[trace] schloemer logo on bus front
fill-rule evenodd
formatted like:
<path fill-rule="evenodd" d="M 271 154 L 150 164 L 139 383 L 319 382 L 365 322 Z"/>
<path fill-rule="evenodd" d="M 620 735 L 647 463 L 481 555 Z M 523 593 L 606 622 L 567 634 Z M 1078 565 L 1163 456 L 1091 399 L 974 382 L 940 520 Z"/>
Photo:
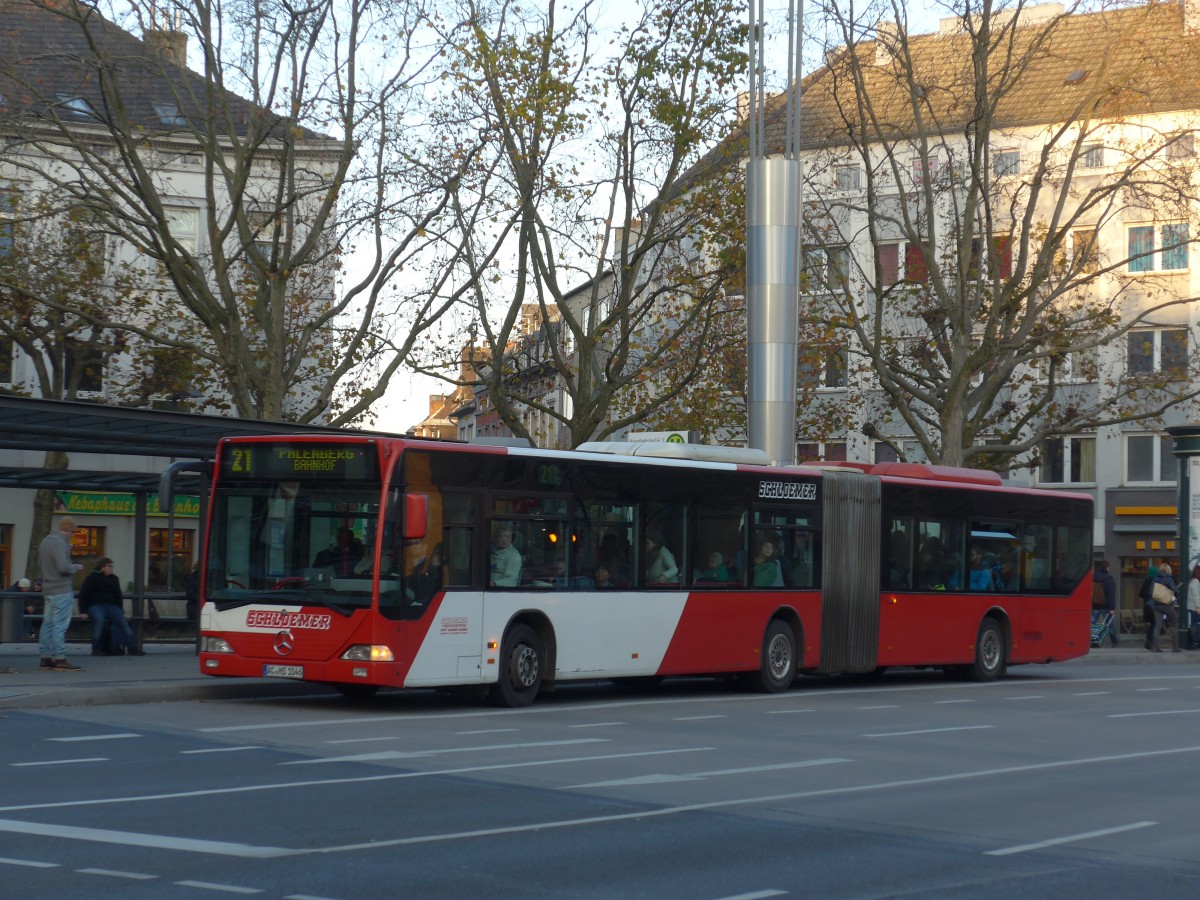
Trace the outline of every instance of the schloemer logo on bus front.
<path fill-rule="evenodd" d="M 815 482 L 796 482 L 762 481 L 759 486 L 758 499 L 805 501 L 815 501 L 817 497 L 817 487 Z"/>
<path fill-rule="evenodd" d="M 256 628 L 306 630 L 330 630 L 333 618 L 328 614 L 322 614 L 291 612 L 284 610 L 251 610 L 247 613 L 246 622 L 247 627 Z"/>

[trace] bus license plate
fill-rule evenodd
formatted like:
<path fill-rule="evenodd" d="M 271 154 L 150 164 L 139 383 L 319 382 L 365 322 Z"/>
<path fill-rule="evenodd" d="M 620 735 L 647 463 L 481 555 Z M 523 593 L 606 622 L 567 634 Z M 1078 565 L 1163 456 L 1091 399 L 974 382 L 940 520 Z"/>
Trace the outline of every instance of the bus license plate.
<path fill-rule="evenodd" d="M 295 666 L 264 664 L 263 669 L 263 677 L 270 677 L 293 678 L 304 678 L 304 670 L 302 666 Z"/>

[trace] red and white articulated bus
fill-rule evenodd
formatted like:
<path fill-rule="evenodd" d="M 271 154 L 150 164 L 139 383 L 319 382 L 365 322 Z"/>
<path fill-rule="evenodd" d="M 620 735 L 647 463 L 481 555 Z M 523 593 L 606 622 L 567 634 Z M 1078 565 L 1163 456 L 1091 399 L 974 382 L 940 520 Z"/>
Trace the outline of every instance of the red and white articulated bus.
<path fill-rule="evenodd" d="M 1083 495 L 1007 487 L 992 473 L 913 464 L 768 467 L 756 451 L 677 445 L 590 444 L 570 452 L 366 436 L 307 436 L 226 438 L 218 447 L 202 567 L 201 669 L 206 675 L 276 677 L 327 683 L 350 695 L 370 695 L 382 687 L 487 686 L 497 704 L 529 705 L 541 689 L 570 681 L 730 675 L 763 692 L 786 691 L 800 674 L 867 673 L 894 666 L 939 668 L 955 676 L 994 680 L 1010 665 L 1064 660 L 1084 655 L 1089 648 L 1092 499 Z"/>

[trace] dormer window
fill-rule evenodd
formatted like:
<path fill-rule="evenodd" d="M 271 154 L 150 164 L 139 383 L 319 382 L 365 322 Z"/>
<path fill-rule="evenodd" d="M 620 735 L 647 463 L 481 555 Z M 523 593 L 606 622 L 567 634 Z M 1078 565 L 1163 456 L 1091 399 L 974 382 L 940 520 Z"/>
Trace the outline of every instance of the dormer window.
<path fill-rule="evenodd" d="M 82 97 L 63 94 L 57 94 L 59 108 L 78 119 L 94 119 L 98 117 L 92 105 Z"/>
<path fill-rule="evenodd" d="M 155 103 L 153 106 L 161 124 L 169 126 L 180 126 L 188 124 L 186 118 L 180 114 L 177 104 L 171 103 Z"/>

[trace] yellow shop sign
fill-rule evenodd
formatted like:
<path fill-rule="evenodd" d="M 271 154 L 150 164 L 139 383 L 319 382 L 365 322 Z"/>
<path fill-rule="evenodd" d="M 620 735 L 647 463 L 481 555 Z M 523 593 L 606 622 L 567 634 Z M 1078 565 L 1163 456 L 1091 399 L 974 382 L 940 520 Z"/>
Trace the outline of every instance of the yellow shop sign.
<path fill-rule="evenodd" d="M 122 493 L 103 493 L 58 491 L 57 495 L 56 512 L 61 514 L 86 515 L 134 516 L 136 512 L 135 495 Z M 199 497 L 176 495 L 174 503 L 174 514 L 176 518 L 198 518 L 200 508 Z M 159 509 L 158 494 L 148 494 L 147 499 L 147 516 L 165 517 L 166 513 Z"/>

